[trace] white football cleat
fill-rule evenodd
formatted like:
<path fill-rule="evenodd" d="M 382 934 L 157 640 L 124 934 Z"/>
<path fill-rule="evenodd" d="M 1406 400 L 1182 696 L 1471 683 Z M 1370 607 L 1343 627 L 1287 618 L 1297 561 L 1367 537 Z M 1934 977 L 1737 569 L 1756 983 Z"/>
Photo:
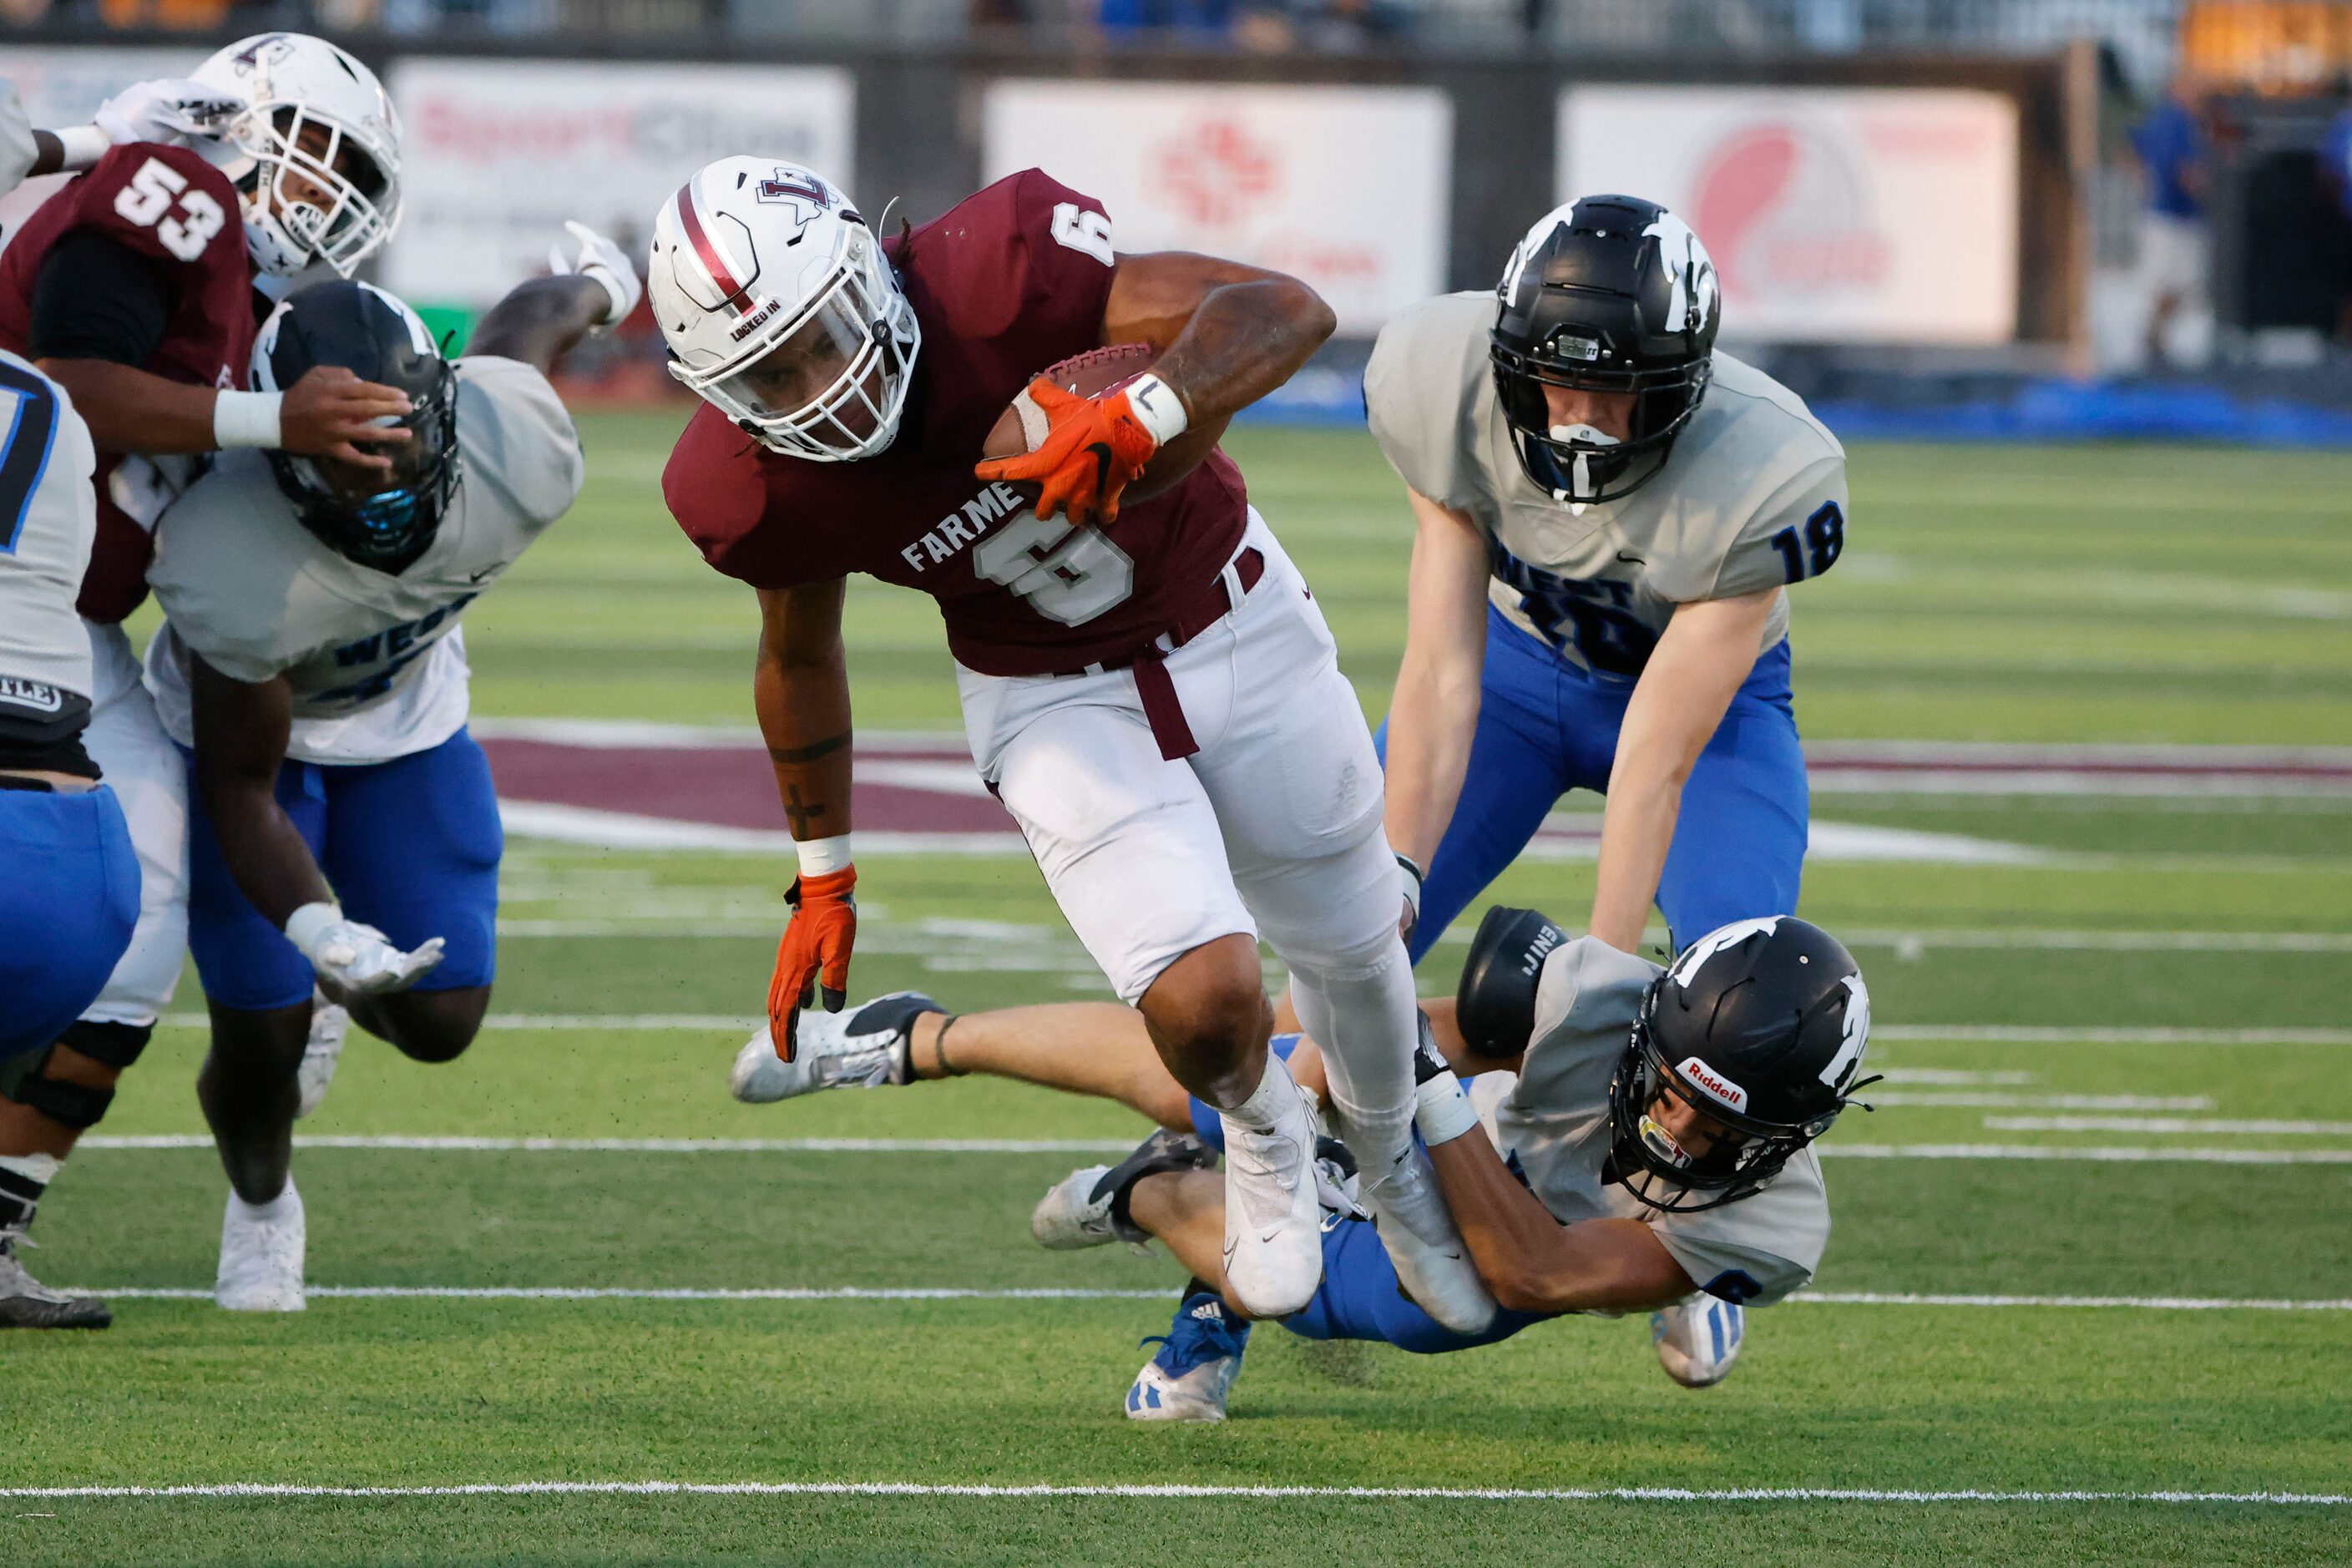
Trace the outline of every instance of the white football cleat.
<path fill-rule="evenodd" d="M 1721 1382 L 1736 1364 L 1744 1337 L 1744 1307 L 1700 1293 L 1652 1314 L 1653 1342 L 1662 1367 L 1674 1381 L 1688 1388 L 1704 1388 Z"/>
<path fill-rule="evenodd" d="M 1196 1291 L 1181 1304 L 1169 1335 L 1160 1339 L 1160 1349 L 1141 1370 L 1126 1395 L 1126 1414 L 1130 1420 L 1163 1422 L 1218 1422 L 1225 1419 L 1227 1396 L 1242 1363 L 1252 1324 L 1232 1322 L 1222 1301 L 1213 1294 Z"/>
<path fill-rule="evenodd" d="M 306 1309 L 303 1277 L 306 1246 L 306 1223 L 301 1200 L 290 1179 L 282 1194 L 266 1205 L 248 1205 L 232 1191 L 226 1208 L 215 1294 L 216 1304 L 226 1310 L 296 1313 Z"/>
<path fill-rule="evenodd" d="M 1294 1084 L 1278 1124 L 1268 1131 L 1253 1131 L 1221 1114 L 1225 1143 L 1225 1236 L 1223 1250 L 1225 1282 L 1232 1301 L 1254 1318 L 1279 1318 L 1301 1310 L 1310 1302 L 1322 1279 L 1321 1210 L 1315 1166 L 1318 1135 L 1308 1103 Z M 1269 1061 L 1288 1080 L 1288 1067 L 1276 1057 Z"/>
<path fill-rule="evenodd" d="M 1047 1191 L 1033 1209 L 1031 1226 L 1033 1237 L 1040 1246 L 1052 1250 L 1075 1250 L 1104 1245 L 1117 1239 L 1110 1216 L 1111 1193 L 1103 1189 L 1099 1197 L 1095 1195 L 1112 1168 L 1105 1164 L 1076 1169 Z"/>
<path fill-rule="evenodd" d="M 913 1022 L 922 1014 L 946 1012 L 934 999 L 915 991 L 888 994 L 835 1014 L 804 1008 L 799 1015 L 794 1059 L 788 1063 L 777 1057 L 770 1026 L 763 1025 L 736 1057 L 730 1089 L 738 1100 L 762 1104 L 847 1085 L 869 1088 L 904 1085 L 914 1079 L 908 1055 Z"/>
<path fill-rule="evenodd" d="M 323 991 L 314 991 L 309 1034 L 298 1073 L 299 1098 L 295 1114 L 297 1121 L 312 1115 L 323 1101 L 337 1068 L 350 1024 L 349 1011 L 327 998 Z"/>
<path fill-rule="evenodd" d="M 1149 1174 L 1208 1168 L 1215 1163 L 1215 1154 L 1192 1134 L 1157 1129 L 1117 1166 L 1088 1166 L 1074 1172 L 1049 1190 L 1032 1211 L 1031 1233 L 1042 1247 L 1055 1250 L 1080 1249 L 1122 1239 L 1144 1251 L 1151 1238 L 1146 1231 L 1117 1216 L 1118 1196 Z"/>
<path fill-rule="evenodd" d="M 1448 1210 L 1424 1152 L 1410 1143 L 1402 1159 L 1383 1177 L 1362 1184 L 1360 1198 L 1372 1215 L 1384 1248 L 1407 1295 L 1442 1326 L 1457 1334 L 1475 1335 L 1487 1330 L 1498 1311 L 1497 1303 L 1480 1278 Z"/>

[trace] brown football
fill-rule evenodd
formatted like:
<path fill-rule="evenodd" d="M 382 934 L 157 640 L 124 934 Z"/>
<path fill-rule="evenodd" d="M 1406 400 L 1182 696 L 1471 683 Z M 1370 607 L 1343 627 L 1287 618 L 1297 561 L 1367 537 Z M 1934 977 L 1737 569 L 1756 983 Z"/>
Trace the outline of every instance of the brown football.
<path fill-rule="evenodd" d="M 1067 391 L 1089 397 L 1116 387 L 1148 370 L 1157 358 L 1157 351 L 1145 342 L 1109 345 L 1062 360 L 1039 373 Z M 1172 488 L 1210 455 L 1220 441 L 1227 422 L 1222 420 L 1188 429 L 1165 446 L 1122 493 L 1123 503 L 1147 500 Z M 1034 450 L 1046 436 L 1049 423 L 1024 387 L 992 427 L 982 447 L 985 459 L 1010 457 Z M 1034 497 L 1037 488 L 1032 483 L 1015 487 Z"/>

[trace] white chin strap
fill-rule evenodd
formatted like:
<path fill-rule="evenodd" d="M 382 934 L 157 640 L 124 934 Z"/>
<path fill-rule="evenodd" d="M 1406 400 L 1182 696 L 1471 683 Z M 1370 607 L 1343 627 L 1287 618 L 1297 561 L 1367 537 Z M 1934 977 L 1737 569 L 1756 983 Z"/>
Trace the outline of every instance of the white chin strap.
<path fill-rule="evenodd" d="M 1614 447 L 1620 444 L 1619 439 L 1586 424 L 1567 426 L 1553 425 L 1548 432 L 1551 440 L 1564 444 L 1575 443 L 1598 447 Z M 1580 451 L 1574 458 L 1571 475 L 1571 497 L 1588 497 L 1593 489 L 1589 472 L 1589 454 Z M 1571 514 L 1580 516 L 1588 501 L 1574 499 L 1571 502 Z"/>

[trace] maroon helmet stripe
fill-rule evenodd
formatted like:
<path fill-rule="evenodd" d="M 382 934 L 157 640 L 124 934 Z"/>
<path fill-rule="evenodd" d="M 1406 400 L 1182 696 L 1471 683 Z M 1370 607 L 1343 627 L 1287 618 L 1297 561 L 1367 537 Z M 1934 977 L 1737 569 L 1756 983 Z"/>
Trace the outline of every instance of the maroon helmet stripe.
<path fill-rule="evenodd" d="M 721 293 L 721 304 L 740 297 L 744 290 L 733 278 L 721 253 L 706 233 L 700 222 L 694 198 L 693 184 L 691 180 L 677 192 L 676 198 L 686 235 Z"/>

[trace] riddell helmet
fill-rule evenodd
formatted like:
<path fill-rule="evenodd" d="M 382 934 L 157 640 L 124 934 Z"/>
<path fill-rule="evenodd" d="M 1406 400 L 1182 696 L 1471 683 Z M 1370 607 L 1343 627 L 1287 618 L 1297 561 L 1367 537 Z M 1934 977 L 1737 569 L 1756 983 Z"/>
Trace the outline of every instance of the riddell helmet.
<path fill-rule="evenodd" d="M 1559 500 L 1579 506 L 1622 499 L 1655 477 L 1706 393 L 1720 312 L 1717 279 L 1708 255 L 1686 224 L 1654 203 L 1628 196 L 1597 195 L 1560 206 L 1536 222 L 1512 254 L 1498 288 L 1498 312 L 1490 338 L 1490 353 L 1500 405 L 1529 479 Z M 1630 433 L 1620 441 L 1586 424 L 1554 426 L 1543 394 L 1546 384 L 1591 392 L 1634 395 Z"/>
<path fill-rule="evenodd" d="M 1761 1190 L 1792 1156 L 1828 1130 L 1858 1087 L 1869 1024 L 1869 994 L 1849 952 L 1820 928 L 1790 916 L 1734 921 L 1695 941 L 1649 988 L 1611 1088 L 1612 1143 L 1603 1179 L 1622 1182 L 1634 1197 L 1653 1209 L 1690 1213 L 1739 1201 Z M 1731 1133 L 1701 1155 L 1692 1156 L 1650 1114 L 1651 1106 L 1668 1090 Z"/>
<path fill-rule="evenodd" d="M 393 459 L 390 472 L 371 479 L 347 463 L 275 450 L 267 454 L 279 487 L 308 530 L 347 560 L 391 574 L 401 573 L 430 546 L 458 483 L 461 468 L 457 429 L 457 378 L 422 320 L 399 299 L 370 284 L 342 279 L 304 289 L 279 305 L 258 331 L 249 382 L 257 391 L 284 391 L 316 364 L 344 366 L 362 380 L 406 392 L 414 409 L 404 422 L 412 437 L 372 448 Z"/>
<path fill-rule="evenodd" d="M 889 447 L 904 412 L 920 329 L 873 231 L 840 189 L 803 166 L 740 155 L 708 164 L 666 202 L 656 216 L 647 269 L 648 298 L 671 353 L 671 374 L 770 449 L 814 461 L 847 461 L 871 457 Z"/>
<path fill-rule="evenodd" d="M 402 213 L 399 171 L 401 125 L 394 106 L 375 75 L 354 57 L 320 38 L 295 33 L 268 33 L 249 37 L 217 51 L 194 71 L 194 79 L 245 98 L 249 106 L 228 122 L 220 143 L 199 145 L 240 190 L 248 254 L 258 273 L 289 279 L 315 262 L 324 262 L 345 279 L 394 235 Z"/>

